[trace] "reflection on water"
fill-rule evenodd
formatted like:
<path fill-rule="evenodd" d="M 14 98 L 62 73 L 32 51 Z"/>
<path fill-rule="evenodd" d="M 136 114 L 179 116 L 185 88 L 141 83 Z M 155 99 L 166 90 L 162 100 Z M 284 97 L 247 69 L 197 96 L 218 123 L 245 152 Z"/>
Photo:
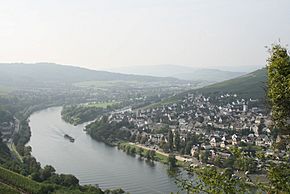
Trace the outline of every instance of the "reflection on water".
<path fill-rule="evenodd" d="M 30 144 L 32 148 L 32 155 L 43 165 L 49 164 L 55 167 L 58 173 L 74 174 L 79 179 L 81 184 L 97 184 L 102 188 L 122 188 L 131 193 L 165 193 L 176 192 L 179 190 L 174 182 L 174 178 L 167 175 L 167 166 L 157 162 L 152 162 L 142 159 L 138 156 L 130 156 L 114 147 L 106 146 L 105 144 L 92 140 L 88 135 L 83 132 L 84 125 L 73 126 L 63 121 L 60 115 L 61 107 L 54 107 L 34 113 L 30 118 L 30 125 L 32 133 Z M 73 143 L 64 138 L 65 133 L 75 138 L 75 142 Z"/>

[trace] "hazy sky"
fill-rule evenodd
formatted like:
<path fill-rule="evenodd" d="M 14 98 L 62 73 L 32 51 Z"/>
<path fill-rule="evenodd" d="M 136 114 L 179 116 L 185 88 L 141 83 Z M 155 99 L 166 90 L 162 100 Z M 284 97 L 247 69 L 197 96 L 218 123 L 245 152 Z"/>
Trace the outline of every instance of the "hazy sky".
<path fill-rule="evenodd" d="M 4 0 L 0 0 L 0 62 L 53 62 L 63 64 L 78 65 L 95 69 L 135 65 L 178 64 L 207 67 L 211 66 L 258 65 L 265 64 L 267 53 L 264 47 L 281 39 L 282 43 L 290 45 L 290 0 Z"/>

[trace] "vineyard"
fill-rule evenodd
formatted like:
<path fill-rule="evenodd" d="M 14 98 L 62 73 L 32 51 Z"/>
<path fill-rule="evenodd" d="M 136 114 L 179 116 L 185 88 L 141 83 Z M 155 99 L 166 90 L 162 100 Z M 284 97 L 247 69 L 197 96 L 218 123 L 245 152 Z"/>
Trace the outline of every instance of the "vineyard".
<path fill-rule="evenodd" d="M 38 194 L 43 189 L 41 184 L 38 183 L 28 178 L 16 173 L 10 171 L 1 167 L 0 168 L 0 182 L 2 182 L 0 185 L 0 193 L 18 193 L 20 192 L 12 188 L 13 187 L 25 192 L 33 194 Z"/>
<path fill-rule="evenodd" d="M 8 185 L 4 184 L 0 182 L 0 193 L 3 194 L 1 193 L 6 194 L 20 194 L 21 192 L 13 188 Z"/>

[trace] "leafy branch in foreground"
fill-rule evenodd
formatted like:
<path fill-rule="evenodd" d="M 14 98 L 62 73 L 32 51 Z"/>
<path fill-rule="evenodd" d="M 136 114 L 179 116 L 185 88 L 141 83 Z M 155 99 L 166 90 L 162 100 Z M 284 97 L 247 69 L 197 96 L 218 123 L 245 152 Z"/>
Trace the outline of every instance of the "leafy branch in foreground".
<path fill-rule="evenodd" d="M 271 164 L 271 166 L 269 167 L 267 176 L 269 180 L 269 186 L 268 190 L 272 192 L 270 193 L 290 193 L 290 164 L 288 163 L 282 163 L 280 164 Z"/>
<path fill-rule="evenodd" d="M 189 179 L 190 178 L 182 179 L 183 178 L 177 180 L 178 184 L 181 188 L 189 193 L 200 193 L 219 194 L 223 194 L 238 193 L 242 194 L 250 192 L 250 189 L 245 180 L 241 178 L 235 176 L 232 170 L 228 169 L 223 170 L 219 170 L 218 168 L 211 166 L 203 167 L 190 168 L 188 171 L 189 175 L 193 178 Z"/>
<path fill-rule="evenodd" d="M 267 67 L 268 73 L 268 94 L 269 102 L 271 106 L 272 110 L 272 115 L 273 127 L 279 129 L 280 134 L 285 135 L 289 135 L 290 133 L 290 74 L 290 57 L 288 53 L 287 49 L 278 44 L 277 45 L 273 45 L 271 49 L 269 50 L 270 54 Z"/>

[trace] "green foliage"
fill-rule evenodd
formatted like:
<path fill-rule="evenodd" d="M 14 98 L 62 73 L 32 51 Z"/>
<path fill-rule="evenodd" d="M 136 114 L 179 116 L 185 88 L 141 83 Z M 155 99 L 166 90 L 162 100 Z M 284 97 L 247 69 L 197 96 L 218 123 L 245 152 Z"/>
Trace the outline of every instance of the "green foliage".
<path fill-rule="evenodd" d="M 257 168 L 257 161 L 250 157 L 241 157 L 236 159 L 234 164 L 235 168 L 243 171 L 250 171 L 248 172 L 252 173 L 256 172 Z"/>
<path fill-rule="evenodd" d="M 12 122 L 14 120 L 12 115 L 9 111 L 1 109 L 1 106 L 0 109 L 0 124 L 4 122 Z"/>
<path fill-rule="evenodd" d="M 65 121 L 70 123 L 76 125 L 89 121 L 96 119 L 99 116 L 108 111 L 102 107 L 94 106 L 88 106 L 76 105 L 72 105 L 70 106 L 64 106 L 61 112 L 62 117 Z"/>
<path fill-rule="evenodd" d="M 167 134 L 169 129 L 169 125 L 166 125 L 153 131 L 153 133 L 158 134 Z"/>
<path fill-rule="evenodd" d="M 39 193 L 41 189 L 41 185 L 39 183 L 35 182 L 28 178 L 18 174 L 10 171 L 4 168 L 0 167 L 0 181 L 7 183 L 7 184 L 15 186 L 16 188 L 20 188 L 27 192 L 35 194 L 37 194 Z"/>
<path fill-rule="evenodd" d="M 20 128 L 18 132 L 19 133 L 17 133 L 13 136 L 13 140 L 14 144 L 18 147 L 16 148 L 22 147 L 28 142 L 31 136 L 30 126 L 29 125 L 27 120 L 23 120 L 21 121 L 20 122 Z"/>
<path fill-rule="evenodd" d="M 65 193 L 69 194 L 73 193 L 78 194 L 100 194 L 105 193 L 100 189 L 93 186 L 79 186 L 78 181 L 73 175 L 65 175 L 61 174 L 61 175 L 54 174 L 54 170 L 50 165 L 44 168 L 46 172 L 52 174 L 48 183 L 39 183 L 32 180 L 19 174 L 15 173 L 4 168 L 0 167 L 0 193 L 11 194 L 21 193 L 40 194 L 57 193 L 65 194 Z M 62 181 L 61 183 L 56 181 L 55 180 Z M 55 181 L 55 184 L 50 184 L 54 182 Z"/>
<path fill-rule="evenodd" d="M 128 119 L 124 119 L 120 122 L 108 122 L 108 117 L 104 115 L 101 119 L 94 122 L 85 127 L 89 135 L 94 139 L 99 140 L 97 141 L 102 141 L 108 144 L 114 144 L 119 141 L 122 140 L 129 140 L 131 135 L 130 131 L 126 130 L 121 130 L 122 127 L 132 128 L 133 126 L 128 121 Z"/>
<path fill-rule="evenodd" d="M 220 171 L 215 167 L 203 167 L 199 168 L 191 169 L 189 172 L 193 174 L 197 175 L 197 177 L 195 177 L 193 181 L 187 180 L 189 179 L 184 180 L 180 180 L 178 181 L 182 188 L 188 192 L 189 193 L 198 193 L 219 194 L 230 194 L 235 193 L 235 194 L 239 193 L 242 194 L 247 193 L 248 190 L 246 184 L 244 180 L 239 179 L 233 175 L 233 173 L 230 169 L 226 169 L 222 171 Z"/>
<path fill-rule="evenodd" d="M 3 164 L 4 163 L 12 160 L 12 157 L 8 148 L 6 145 L 6 144 L 3 143 L 1 137 L 0 140 L 0 164 Z M 1 131 L 0 133 L 0 138 L 1 136 Z"/>
<path fill-rule="evenodd" d="M 199 157 L 201 161 L 202 162 L 206 164 L 208 162 L 209 152 L 208 150 L 203 150 L 199 152 L 201 153 L 200 154 Z"/>
<path fill-rule="evenodd" d="M 105 190 L 105 192 L 103 193 L 108 194 L 121 194 L 125 193 L 125 191 L 121 189 L 115 189 L 113 190 Z"/>
<path fill-rule="evenodd" d="M 145 153 L 145 158 L 147 158 L 149 160 L 155 160 L 156 152 L 155 150 L 147 150 L 146 155 Z"/>
<path fill-rule="evenodd" d="M 290 164 L 288 163 L 282 163 L 280 164 L 271 164 L 271 165 L 268 170 L 268 175 L 267 175 L 270 182 L 270 186 L 269 190 L 274 193 L 290 193 Z"/>
<path fill-rule="evenodd" d="M 41 171 L 41 178 L 44 180 L 46 180 L 50 177 L 55 173 L 55 169 L 51 166 L 50 165 L 46 165 Z"/>
<path fill-rule="evenodd" d="M 173 151 L 173 134 L 171 130 L 169 130 L 168 133 L 168 138 L 169 150 L 172 151 Z"/>
<path fill-rule="evenodd" d="M 21 194 L 21 192 L 14 188 L 8 185 L 4 184 L 0 182 L 0 193 L 3 194 Z"/>
<path fill-rule="evenodd" d="M 264 89 L 266 85 L 267 77 L 266 68 L 261 69 L 253 72 L 246 75 L 240 76 L 240 77 L 225 81 L 198 89 L 196 91 L 206 94 L 212 94 L 231 93 L 235 93 L 244 98 L 255 98 L 264 99 L 265 97 L 265 93 Z"/>
<path fill-rule="evenodd" d="M 274 124 L 274 127 L 278 128 L 282 134 L 289 135 L 290 133 L 290 123 L 286 121 L 290 120 L 290 57 L 288 52 L 286 48 L 285 48 L 280 45 L 273 45 L 270 51 L 270 56 L 268 60 L 267 71 L 268 69 L 268 93 L 269 101 L 271 105 L 272 109 L 272 116 Z"/>
<path fill-rule="evenodd" d="M 178 131 L 176 131 L 174 139 L 174 142 L 176 150 L 179 151 L 181 142 L 180 139 L 180 135 Z"/>
<path fill-rule="evenodd" d="M 176 168 L 177 166 L 177 161 L 175 157 L 175 155 L 171 154 L 169 154 L 168 159 L 169 168 L 172 169 Z"/>

